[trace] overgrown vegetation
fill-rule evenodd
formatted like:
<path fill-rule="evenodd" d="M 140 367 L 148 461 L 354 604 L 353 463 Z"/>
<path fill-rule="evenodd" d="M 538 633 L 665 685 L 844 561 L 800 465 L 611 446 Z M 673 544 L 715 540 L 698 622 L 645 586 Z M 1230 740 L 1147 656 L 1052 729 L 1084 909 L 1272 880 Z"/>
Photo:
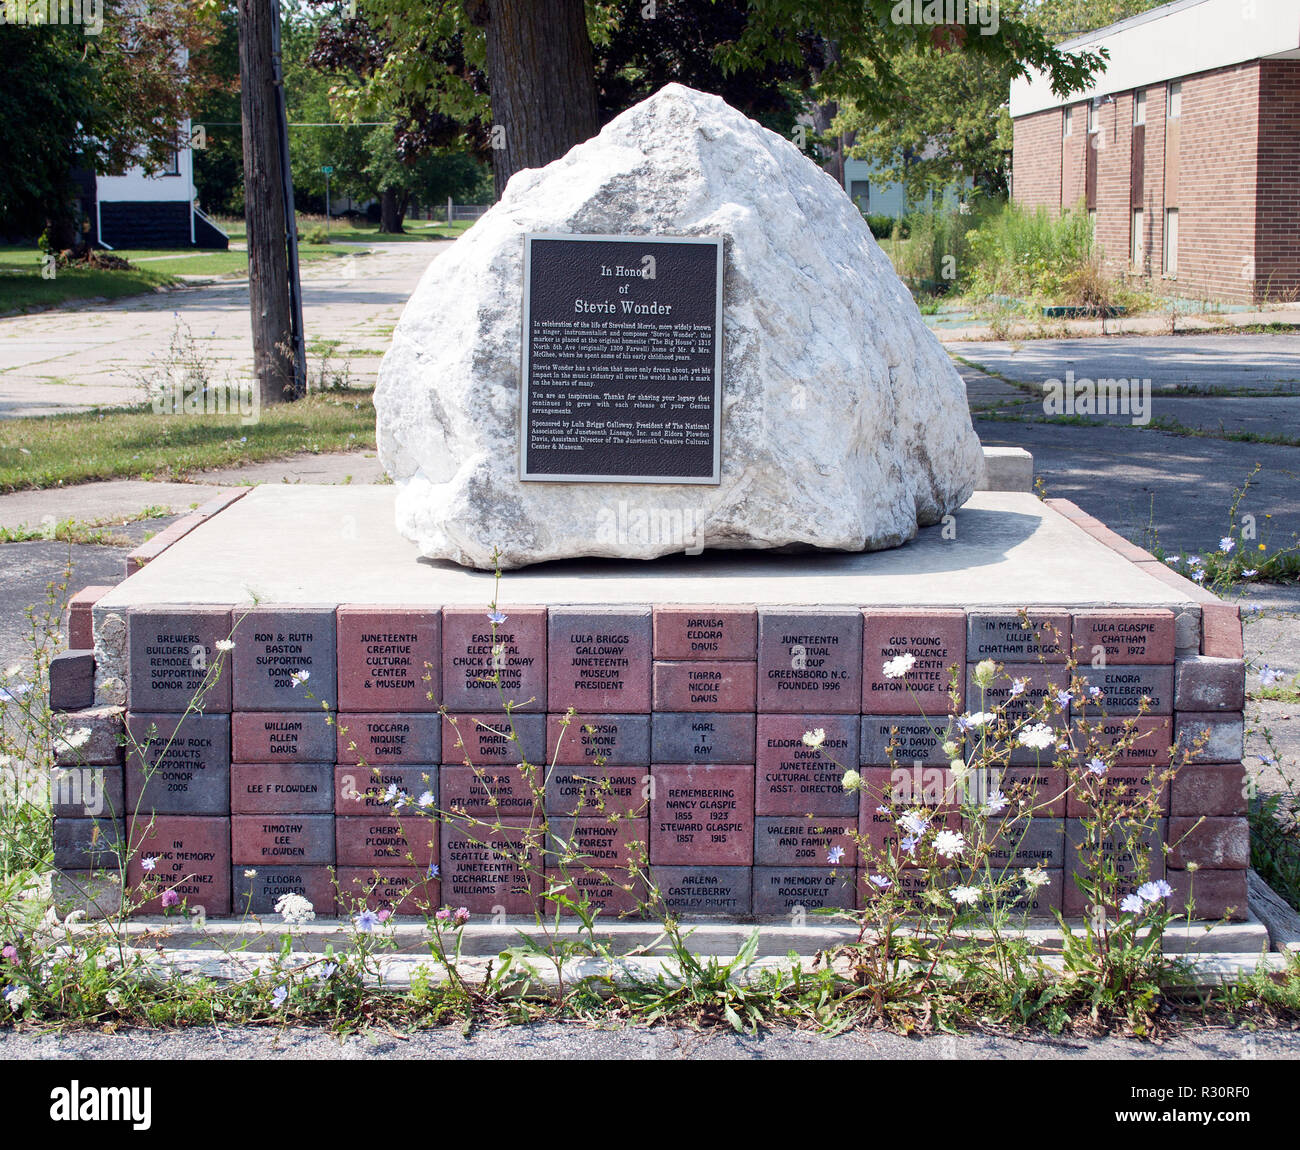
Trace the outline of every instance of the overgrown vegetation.
<path fill-rule="evenodd" d="M 1113 273 L 1102 266 L 1102 253 L 1093 241 L 1087 213 L 1080 207 L 1058 214 L 976 196 L 961 203 L 941 205 L 906 216 L 881 243 L 901 277 L 922 303 L 937 296 L 958 300 L 988 320 L 1005 326 L 1017 319 L 1040 318 L 1044 307 L 1084 308 L 1098 313 L 1114 308 L 1133 313 L 1150 309 L 1157 301 L 1143 282 Z M 885 230 L 880 222 L 871 225 L 875 235 Z"/>
<path fill-rule="evenodd" d="M 397 892 L 374 883 L 338 893 L 350 929 L 321 953 L 296 945 L 317 911 L 301 893 L 282 896 L 259 928 L 280 933 L 280 949 L 258 957 L 219 933 L 175 889 L 185 878 L 155 865 L 137 828 L 94 883 L 64 883 L 52 902 L 49 775 L 56 753 L 71 773 L 91 733 L 48 711 L 44 691 L 66 580 L 42 614 L 32 611 L 31 666 L 9 669 L 0 694 L 5 782 L 0 798 L 0 949 L 7 1019 L 26 1026 L 176 1026 L 220 1020 L 254 1025 L 319 1024 L 344 1032 L 380 1025 L 420 1026 L 556 1018 L 719 1025 L 750 1032 L 781 1022 L 832 1032 L 867 1024 L 909 1033 L 985 1028 L 1157 1035 L 1183 1020 L 1294 1018 L 1300 1007 L 1300 964 L 1229 987 L 1210 1000 L 1188 993 L 1182 963 L 1163 953 L 1159 940 L 1177 916 L 1170 887 L 1157 876 L 1160 790 L 1200 747 L 1183 748 L 1170 768 L 1150 768 L 1141 780 L 1110 773 L 1143 737 L 1135 717 L 1102 734 L 1103 712 L 1086 679 L 1068 662 L 1062 687 L 1037 696 L 988 659 L 976 668 L 970 709 L 962 710 L 954 666 L 951 715 L 933 720 L 949 765 L 926 772 L 892 763 L 882 778 L 838 765 L 843 789 L 877 802 L 878 828 L 851 837 L 866 876 L 860 910 L 828 910 L 826 919 L 847 925 L 844 941 L 809 964 L 758 965 L 758 931 L 730 957 L 696 954 L 691 924 L 675 913 L 647 864 L 645 842 L 627 841 L 617 861 L 592 858 L 576 828 L 578 818 L 616 825 L 644 813 L 647 797 L 616 801 L 597 759 L 568 816 L 549 815 L 543 795 L 561 754 L 558 740 L 536 764 L 520 751 L 519 771 L 534 802 L 531 814 L 503 813 L 494 797 L 482 817 L 424 794 L 357 782 L 403 823 L 408 865 L 419 865 L 420 879 Z M 516 944 L 487 959 L 464 954 L 473 915 L 432 895 L 438 868 L 415 863 L 435 821 L 501 860 L 531 912 Z M 1055 915 L 1064 945 L 1055 955 L 1036 950 L 1017 930 L 1050 880 L 1040 865 L 1012 866 L 1012 856 L 1065 790 L 1085 806 L 1077 882 L 1088 911 L 1082 927 Z M 625 894 L 661 935 L 649 967 L 619 953 L 590 894 L 591 880 Z M 226 956 L 227 978 L 184 975 L 160 963 L 153 946 L 170 932 L 200 933 Z M 426 955 L 400 990 L 390 985 L 397 907 L 417 911 Z M 496 691 L 512 744 L 521 747 L 512 715 L 526 701 L 509 695 L 496 659 L 484 661 L 481 677 Z M 200 714 L 238 639 L 217 641 L 188 714 Z M 1057 784 L 1045 792 L 1027 775 L 1004 770 L 1016 749 L 1054 766 Z M 127 931 L 128 915 L 144 907 L 171 919 L 145 941 Z M 124 733 L 124 754 L 158 770 L 171 740 L 142 753 L 143 741 Z M 484 615 L 495 652 L 508 617 L 493 598 Z M 916 660 L 907 652 L 885 663 L 885 675 L 906 685 Z M 856 872 L 836 846 L 825 861 L 853 891 Z M 832 764 L 823 730 L 809 730 L 801 741 Z M 152 825 L 148 811 L 126 811 L 136 827 Z M 309 674 L 298 672 L 295 690 L 310 692 Z M 1079 709 L 1080 723 L 1065 722 L 1066 706 Z M 71 903 L 104 915 L 91 923 Z M 488 796 L 487 770 L 473 769 Z"/>

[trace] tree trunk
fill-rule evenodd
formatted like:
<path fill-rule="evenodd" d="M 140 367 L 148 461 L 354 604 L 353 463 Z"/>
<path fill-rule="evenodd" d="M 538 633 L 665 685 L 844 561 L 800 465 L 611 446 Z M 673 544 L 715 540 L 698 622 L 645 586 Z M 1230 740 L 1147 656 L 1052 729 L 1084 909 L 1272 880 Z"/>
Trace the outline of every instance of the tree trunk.
<path fill-rule="evenodd" d="M 254 371 L 262 404 L 277 404 L 293 397 L 295 387 L 285 209 L 272 55 L 272 23 L 276 14 L 268 0 L 238 0 L 238 21 L 249 290 L 253 343 Z"/>
<path fill-rule="evenodd" d="M 381 216 L 379 228 L 379 233 L 390 234 L 397 234 L 402 232 L 402 222 L 397 189 L 388 188 L 381 191 Z"/>
<path fill-rule="evenodd" d="M 496 190 L 499 197 L 511 175 L 524 168 L 544 166 L 600 130 L 591 42 L 587 30 L 584 0 L 478 0 L 470 12 L 475 23 L 485 26 L 486 54 L 493 122 L 491 143 Z"/>

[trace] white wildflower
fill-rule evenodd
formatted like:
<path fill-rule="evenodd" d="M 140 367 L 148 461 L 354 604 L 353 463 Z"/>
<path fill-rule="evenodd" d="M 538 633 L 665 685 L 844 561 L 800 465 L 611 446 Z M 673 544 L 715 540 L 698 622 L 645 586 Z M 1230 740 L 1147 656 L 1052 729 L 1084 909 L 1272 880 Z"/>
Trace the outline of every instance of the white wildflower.
<path fill-rule="evenodd" d="M 314 920 L 315 916 L 313 904 L 303 895 L 295 893 L 290 893 L 282 896 L 275 904 L 275 912 L 281 915 L 287 925 L 300 925 Z"/>
<path fill-rule="evenodd" d="M 1036 723 L 1020 731 L 1018 738 L 1019 744 L 1037 750 L 1043 750 L 1055 743 L 1056 735 L 1050 727 L 1042 723 Z"/>
<path fill-rule="evenodd" d="M 885 678 L 902 678 L 912 669 L 916 660 L 913 654 L 906 652 L 885 662 L 882 669 Z"/>

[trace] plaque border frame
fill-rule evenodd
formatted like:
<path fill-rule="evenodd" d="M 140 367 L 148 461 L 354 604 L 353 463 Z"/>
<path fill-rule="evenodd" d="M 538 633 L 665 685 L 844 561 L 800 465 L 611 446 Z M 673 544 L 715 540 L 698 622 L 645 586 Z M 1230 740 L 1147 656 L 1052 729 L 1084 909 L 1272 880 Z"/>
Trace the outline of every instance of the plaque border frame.
<path fill-rule="evenodd" d="M 698 485 L 719 486 L 721 481 L 722 352 L 723 346 L 724 237 L 614 235 L 601 233 L 576 234 L 541 232 L 524 233 L 521 373 L 520 377 L 518 478 L 520 482 L 612 483 L 655 485 Z M 666 243 L 712 245 L 716 251 L 715 347 L 713 381 L 713 450 L 712 473 L 709 477 L 613 476 L 597 474 L 548 474 L 530 473 L 527 466 L 530 327 L 530 287 L 533 241 L 538 239 L 598 242 Z"/>

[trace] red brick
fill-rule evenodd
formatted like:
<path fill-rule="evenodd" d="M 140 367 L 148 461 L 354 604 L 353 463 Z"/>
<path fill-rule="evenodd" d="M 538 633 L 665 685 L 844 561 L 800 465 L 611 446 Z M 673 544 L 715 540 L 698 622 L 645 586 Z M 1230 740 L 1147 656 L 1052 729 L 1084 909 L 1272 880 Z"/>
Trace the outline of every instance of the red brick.
<path fill-rule="evenodd" d="M 1092 665 L 1099 656 L 1104 656 L 1107 665 L 1160 665 L 1173 663 L 1175 654 L 1175 624 L 1173 612 L 1168 610 L 1113 609 L 1113 610 L 1076 612 L 1073 617 L 1073 639 L 1075 656 L 1081 665 Z"/>
<path fill-rule="evenodd" d="M 132 855 L 127 868 L 127 880 L 134 889 L 158 892 L 144 903 L 138 913 L 149 914 L 162 913 L 162 893 L 172 889 L 180 896 L 192 915 L 200 906 L 206 916 L 226 915 L 231 913 L 231 820 L 227 818 L 184 816 L 159 816 L 152 818 L 131 819 L 130 840 Z M 146 872 L 142 863 L 147 857 L 157 860 L 152 872 Z M 142 887 L 146 873 L 150 876 L 147 887 Z"/>
<path fill-rule="evenodd" d="M 1010 809 L 1016 809 L 1021 801 L 1025 802 L 1028 810 L 1041 817 L 1062 817 L 1066 814 L 1068 777 L 1066 771 L 1050 766 L 1009 766 L 1002 770 L 997 784 L 1009 801 Z"/>
<path fill-rule="evenodd" d="M 1250 864 L 1250 849 L 1248 823 L 1244 817 L 1198 816 L 1172 816 L 1169 828 L 1170 855 L 1168 860 L 1170 868 L 1185 869 L 1191 862 L 1202 868 L 1217 870 L 1245 869 Z"/>
<path fill-rule="evenodd" d="M 379 911 L 387 910 L 399 917 L 424 917 L 435 912 L 440 907 L 440 882 L 423 869 L 396 866 L 340 867 L 337 872 L 339 913 L 352 918 L 363 909 Z"/>
<path fill-rule="evenodd" d="M 1239 606 L 1230 604 L 1207 604 L 1202 605 L 1202 634 L 1201 653 L 1206 656 L 1237 660 L 1244 659 L 1244 648 Z"/>
<path fill-rule="evenodd" d="M 635 714 L 651 712 L 651 617 L 649 608 L 611 608 L 585 607 L 551 609 L 548 618 L 548 681 L 547 704 L 554 713 L 572 707 L 581 712 Z"/>
<path fill-rule="evenodd" d="M 544 763 L 546 716 L 538 714 L 515 714 L 508 716 L 496 713 L 443 715 L 442 746 L 444 763 L 495 766 L 514 765 L 524 759 L 533 764 Z"/>
<path fill-rule="evenodd" d="M 70 649 L 94 649 L 94 643 L 92 610 L 95 603 L 114 588 L 110 585 L 94 585 L 83 588 L 69 599 L 65 616 L 64 626 L 66 646 Z"/>
<path fill-rule="evenodd" d="M 552 714 L 547 716 L 546 763 L 567 766 L 600 766 L 644 766 L 651 762 L 650 715 L 566 715 Z"/>
<path fill-rule="evenodd" d="M 278 713 L 236 712 L 230 717 L 232 755 L 233 761 L 250 763 L 285 762 L 332 762 L 335 756 L 336 734 L 330 716 L 322 712 Z"/>
<path fill-rule="evenodd" d="M 339 816 L 334 821 L 337 863 L 341 866 L 380 867 L 413 867 L 425 870 L 438 859 L 439 823 L 437 819 L 416 814 L 395 816 L 390 814 L 375 813 L 368 816 Z"/>
<path fill-rule="evenodd" d="M 842 786 L 844 770 L 853 765 L 858 741 L 858 716 L 828 715 L 808 716 L 786 715 L 761 715 L 757 717 L 755 807 L 756 815 L 806 814 L 854 815 L 858 807 L 858 796 Z M 826 739 L 818 750 L 803 743 L 804 732 L 821 729 Z"/>
<path fill-rule="evenodd" d="M 336 741 L 335 758 L 340 765 L 364 763 L 368 766 L 435 764 L 441 761 L 443 717 L 435 714 L 379 713 L 343 713 L 336 716 L 335 727 Z"/>
<path fill-rule="evenodd" d="M 947 714 L 950 709 L 949 693 L 952 666 L 958 667 L 957 688 L 961 692 L 966 656 L 967 622 L 965 612 L 958 610 L 900 610 L 864 609 L 862 699 L 862 713 L 889 715 L 923 713 L 932 717 Z M 886 662 L 905 653 L 914 654 L 916 662 L 903 678 L 887 678 L 882 671 Z"/>
<path fill-rule="evenodd" d="M 694 662 L 655 662 L 653 669 L 653 697 L 655 711 L 684 712 L 752 712 L 755 708 L 756 663 L 752 662 L 698 661 Z"/>
<path fill-rule="evenodd" d="M 439 769 L 432 765 L 402 765 L 382 764 L 361 768 L 354 765 L 341 764 L 334 766 L 334 812 L 338 815 L 369 815 L 393 811 L 396 799 L 404 795 L 407 801 L 426 810 L 436 809 Z M 393 800 L 384 798 L 391 786 L 398 791 Z M 426 793 L 434 797 L 431 803 L 419 803 Z"/>
<path fill-rule="evenodd" d="M 442 621 L 439 610 L 412 606 L 374 606 L 348 605 L 337 609 L 337 651 L 338 694 L 337 711 L 418 713 L 438 710 L 441 689 Z"/>
<path fill-rule="evenodd" d="M 933 829 L 961 830 L 961 816 L 950 772 L 928 767 L 936 776 L 935 781 L 923 785 L 919 792 L 909 779 L 891 780 L 891 772 L 886 768 L 864 768 L 861 772 L 864 784 L 860 802 L 859 827 L 859 862 L 868 869 L 882 869 L 883 856 L 898 857 L 904 866 L 918 865 L 924 861 L 918 854 L 903 854 L 900 845 L 902 836 L 897 825 L 897 819 L 912 809 L 926 808 Z"/>
<path fill-rule="evenodd" d="M 1080 781 L 1070 790 L 1067 800 L 1067 815 L 1071 818 L 1091 817 L 1098 797 L 1105 796 L 1107 800 L 1122 801 L 1122 809 L 1137 809 L 1151 793 L 1150 769 L 1141 767 L 1112 767 L 1102 776 L 1098 777 L 1085 770 L 1080 773 Z M 1169 812 L 1169 784 L 1158 782 L 1161 814 Z"/>
<path fill-rule="evenodd" d="M 851 870 L 856 864 L 856 845 L 857 819 L 853 817 L 780 815 L 755 818 L 754 865 L 784 867 L 833 867 Z M 832 851 L 840 852 L 834 863 L 829 856 Z"/>
<path fill-rule="evenodd" d="M 1167 820 L 1160 820 L 1156 826 L 1139 834 L 1137 851 L 1130 851 L 1125 844 L 1125 832 L 1117 829 L 1107 837 L 1100 851 L 1102 858 L 1111 861 L 1120 880 L 1117 903 L 1141 882 L 1165 877 L 1165 858 L 1162 845 L 1167 839 Z M 1087 832 L 1080 820 L 1069 817 L 1066 821 L 1066 846 L 1062 906 L 1064 915 L 1076 917 L 1086 912 L 1088 899 L 1073 877 L 1081 869 L 1086 857 L 1095 847 L 1085 851 L 1083 845 L 1087 840 Z M 1145 870 L 1139 865 L 1144 858 L 1147 864 Z M 1112 914 L 1116 912 L 1117 906 L 1107 908 Z"/>
<path fill-rule="evenodd" d="M 1170 784 L 1171 800 L 1171 816 L 1243 816 L 1247 809 L 1247 788 L 1244 765 L 1240 764 L 1204 764 L 1192 763 L 1179 768 Z"/>
<path fill-rule="evenodd" d="M 326 865 L 334 862 L 333 818 L 329 815 L 311 814 L 234 815 L 231 820 L 231 834 L 232 862 L 251 866 L 287 864 L 297 866 Z"/>
<path fill-rule="evenodd" d="M 699 864 L 721 867 L 732 865 L 752 866 L 754 838 L 754 768 L 741 766 L 655 765 L 652 769 L 654 791 L 651 807 L 651 859 L 656 865 Z"/>
<path fill-rule="evenodd" d="M 536 826 L 530 829 L 526 820 L 501 819 L 499 828 L 454 819 L 445 824 L 442 831 L 441 864 L 442 897 L 451 907 L 465 906 L 474 914 L 493 914 L 500 910 L 508 914 L 533 914 L 543 893 L 540 869 L 542 858 L 541 829 Z"/>
<path fill-rule="evenodd" d="M 532 786 L 543 787 L 544 771 L 538 767 L 529 780 L 521 766 L 500 765 L 480 768 L 445 766 L 440 770 L 441 802 L 444 810 L 484 817 L 530 818 L 544 809 L 544 796 L 534 794 Z"/>
<path fill-rule="evenodd" d="M 547 610 L 542 607 L 512 607 L 502 612 L 507 618 L 494 628 L 485 611 L 477 608 L 445 608 L 443 612 L 442 703 L 451 711 L 475 711 L 502 707 L 508 700 L 516 710 L 545 711 L 547 704 Z"/>
<path fill-rule="evenodd" d="M 1179 913 L 1186 914 L 1190 906 L 1196 920 L 1219 920 L 1226 916 L 1233 921 L 1244 921 L 1248 915 L 1248 896 L 1247 871 L 1243 869 L 1215 870 L 1202 868 L 1195 871 L 1170 870 L 1167 877 L 1174 893 L 1169 900 L 1170 907 Z"/>
<path fill-rule="evenodd" d="M 1075 744 L 1079 749 L 1085 762 L 1097 752 L 1115 748 L 1126 735 L 1131 723 L 1132 743 L 1113 758 L 1115 766 L 1137 766 L 1141 765 L 1166 766 L 1170 763 L 1170 750 L 1173 739 L 1173 723 L 1170 716 L 1154 716 L 1103 718 L 1099 715 L 1075 722 Z"/>
<path fill-rule="evenodd" d="M 752 660 L 756 658 L 757 644 L 757 612 L 752 609 L 712 606 L 655 607 L 653 613 L 653 655 L 655 659 L 689 659 Z"/>
<path fill-rule="evenodd" d="M 230 783 L 230 802 L 233 814 L 289 813 L 332 813 L 334 805 L 333 792 L 333 765 L 328 763 L 307 763 L 278 762 L 255 764 L 241 763 L 231 766 Z"/>

